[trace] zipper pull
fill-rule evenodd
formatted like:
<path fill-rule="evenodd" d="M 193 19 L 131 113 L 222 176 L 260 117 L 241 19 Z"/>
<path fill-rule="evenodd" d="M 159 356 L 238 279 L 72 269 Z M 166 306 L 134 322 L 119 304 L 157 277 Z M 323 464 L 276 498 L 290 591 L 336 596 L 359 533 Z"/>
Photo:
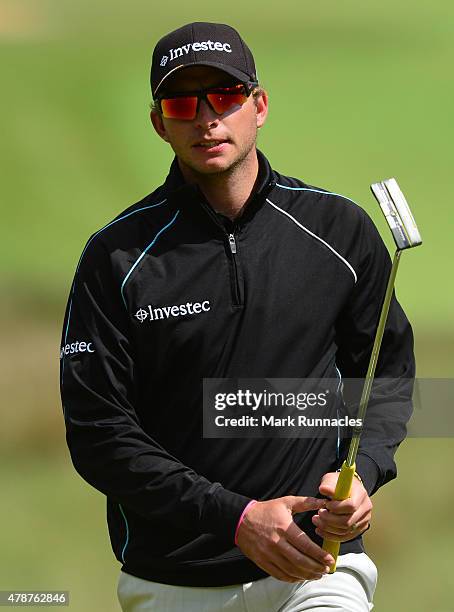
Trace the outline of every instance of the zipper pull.
<path fill-rule="evenodd" d="M 234 254 L 238 251 L 237 250 L 235 238 L 233 233 L 230 233 L 228 237 L 230 249 L 233 255 Z"/>

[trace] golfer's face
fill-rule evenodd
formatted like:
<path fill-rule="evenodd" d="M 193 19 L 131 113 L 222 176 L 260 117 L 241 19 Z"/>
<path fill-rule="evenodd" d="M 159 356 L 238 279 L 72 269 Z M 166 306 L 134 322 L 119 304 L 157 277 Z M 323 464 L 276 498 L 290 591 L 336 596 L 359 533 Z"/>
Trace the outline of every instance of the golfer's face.
<path fill-rule="evenodd" d="M 251 94 L 244 104 L 235 106 L 222 115 L 218 115 L 204 100 L 200 100 L 197 116 L 192 120 L 184 120 L 159 118 L 160 130 L 156 126 L 156 116 L 153 122 L 157 130 L 164 139 L 169 142 L 180 161 L 196 172 L 204 174 L 213 174 L 227 170 L 255 150 L 257 130 L 265 121 L 267 109 L 266 96 L 260 96 L 257 105 Z M 228 82 L 233 83 L 232 78 L 222 71 L 214 68 L 197 66 L 185 68 L 175 73 L 166 85 L 166 93 L 184 93 L 224 85 Z"/>

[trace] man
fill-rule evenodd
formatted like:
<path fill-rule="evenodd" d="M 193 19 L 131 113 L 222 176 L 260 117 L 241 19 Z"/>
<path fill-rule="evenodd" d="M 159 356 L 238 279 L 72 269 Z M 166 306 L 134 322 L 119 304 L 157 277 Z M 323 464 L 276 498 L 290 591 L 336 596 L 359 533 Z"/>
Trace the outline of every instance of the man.
<path fill-rule="evenodd" d="M 154 103 L 150 118 L 157 134 L 170 145 L 176 155 L 165 183 L 90 237 L 78 264 L 65 317 L 62 345 L 61 386 L 68 445 L 77 472 L 107 497 L 107 517 L 113 550 L 122 567 L 117 593 L 123 610 L 208 610 L 371 610 L 377 569 L 364 551 L 361 535 L 371 524 L 371 494 L 396 475 L 393 455 L 404 434 L 410 403 L 408 395 L 397 393 L 414 374 L 411 328 L 397 301 L 393 298 L 376 376 L 396 378 L 396 398 L 374 404 L 371 410 L 393 413 L 393 424 L 375 420 L 375 436 L 362 439 L 350 499 L 332 502 L 338 469 L 345 455 L 346 442 L 332 438 L 271 438 L 209 439 L 202 436 L 202 379 L 238 377 L 309 378 L 364 377 L 390 266 L 388 253 L 367 214 L 350 200 L 277 173 L 256 146 L 256 138 L 267 117 L 268 95 L 258 84 L 254 58 L 236 30 L 223 24 L 191 23 L 165 36 L 154 49 L 151 78 Z M 321 548 L 323 538 L 342 542 L 336 573 L 327 573 L 335 560 Z"/>

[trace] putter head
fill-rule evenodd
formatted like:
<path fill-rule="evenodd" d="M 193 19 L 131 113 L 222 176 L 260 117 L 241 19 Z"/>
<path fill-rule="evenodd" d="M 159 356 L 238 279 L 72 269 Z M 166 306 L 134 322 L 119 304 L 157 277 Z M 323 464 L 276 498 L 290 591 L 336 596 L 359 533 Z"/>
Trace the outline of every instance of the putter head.
<path fill-rule="evenodd" d="M 408 249 L 422 244 L 422 240 L 414 219 L 407 202 L 395 179 L 391 178 L 370 185 L 371 189 L 382 210 L 393 235 L 398 250 Z"/>

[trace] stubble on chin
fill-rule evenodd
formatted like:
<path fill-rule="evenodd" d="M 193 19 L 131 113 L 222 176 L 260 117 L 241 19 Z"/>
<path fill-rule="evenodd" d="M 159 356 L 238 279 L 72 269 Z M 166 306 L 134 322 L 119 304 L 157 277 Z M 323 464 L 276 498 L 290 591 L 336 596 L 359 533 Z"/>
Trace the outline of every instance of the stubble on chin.
<path fill-rule="evenodd" d="M 240 150 L 239 154 L 230 161 L 226 166 L 221 168 L 217 167 L 206 167 L 202 169 L 192 160 L 179 157 L 177 152 L 175 152 L 179 160 L 180 166 L 183 163 L 191 173 L 195 179 L 200 178 L 204 178 L 205 180 L 209 177 L 222 177 L 224 178 L 237 173 L 241 171 L 242 167 L 247 165 L 249 161 L 249 156 L 255 152 L 257 135 L 258 130 L 256 130 L 255 137 L 245 147 Z"/>

